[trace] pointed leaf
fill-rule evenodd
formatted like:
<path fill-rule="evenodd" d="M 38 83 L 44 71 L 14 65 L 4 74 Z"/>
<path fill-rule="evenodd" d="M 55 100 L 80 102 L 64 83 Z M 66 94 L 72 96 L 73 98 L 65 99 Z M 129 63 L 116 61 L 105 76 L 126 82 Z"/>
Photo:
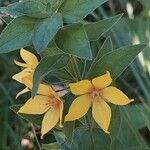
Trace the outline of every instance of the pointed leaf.
<path fill-rule="evenodd" d="M 41 60 L 34 73 L 33 84 L 32 92 L 32 96 L 35 96 L 39 85 L 41 80 L 42 80 L 43 77 L 47 75 L 47 74 L 51 72 L 51 73 L 62 68 L 66 65 L 67 65 L 68 61 L 69 60 L 68 55 L 65 55 L 61 54 L 59 55 L 52 56 L 50 55 L 45 57 Z"/>
<path fill-rule="evenodd" d="M 136 127 L 136 128 L 141 129 L 139 128 L 144 128 L 146 126 L 144 121 L 144 117 L 142 115 L 143 113 L 148 115 L 145 110 L 146 110 L 143 104 L 141 103 L 142 104 L 131 105 L 127 106 L 126 109 L 129 114 L 130 114 L 130 118 Z"/>
<path fill-rule="evenodd" d="M 124 146 L 119 139 L 115 138 L 117 139 L 115 139 L 111 142 L 111 146 L 110 150 L 125 150 Z"/>
<path fill-rule="evenodd" d="M 112 26 L 116 24 L 121 18 L 123 14 L 118 14 L 120 15 L 117 15 L 113 17 L 106 19 L 98 21 L 99 22 L 85 24 L 84 27 L 90 41 L 98 40 L 100 36 L 112 28 Z"/>
<path fill-rule="evenodd" d="M 112 51 L 113 49 L 113 47 L 112 42 L 110 37 L 108 37 L 103 44 L 99 50 L 95 59 L 96 62 L 106 54 Z"/>
<path fill-rule="evenodd" d="M 87 36 L 85 32 L 82 24 L 72 24 L 74 25 L 70 25 L 66 26 L 59 31 L 56 37 L 56 44 L 60 49 L 66 53 L 77 56 L 78 57 L 86 59 L 92 59 L 91 49 L 90 46 Z"/>
<path fill-rule="evenodd" d="M 121 116 L 122 120 L 120 128 L 120 132 L 119 133 L 118 138 L 125 147 L 125 149 L 130 148 L 128 147 L 141 146 L 146 146 L 146 143 L 143 138 L 140 134 L 138 130 L 133 124 L 132 120 L 129 119 L 131 118 L 127 117 L 131 115 L 129 114 L 127 114 L 126 110 L 121 109 Z"/>
<path fill-rule="evenodd" d="M 24 119 L 37 125 L 41 126 L 43 117 L 43 115 L 31 115 L 18 113 L 19 109 L 24 105 L 13 105 L 9 108 L 12 110 L 16 113 L 18 114 L 16 115 L 18 115 Z"/>
<path fill-rule="evenodd" d="M 72 142 L 73 134 L 75 126 L 75 122 L 74 121 L 72 122 L 67 122 L 64 124 L 63 131 L 66 137 L 66 140 L 67 144 L 71 144 Z"/>
<path fill-rule="evenodd" d="M 103 56 L 90 70 L 88 74 L 89 77 L 92 78 L 93 78 L 101 74 L 107 72 L 105 71 L 110 71 L 111 75 L 114 81 L 127 67 L 128 67 L 135 58 L 146 46 L 147 45 L 141 44 L 137 45 L 131 46 L 126 46 L 113 51 Z"/>
<path fill-rule="evenodd" d="M 5 53 L 16 50 L 17 49 L 28 46 L 32 44 L 32 41 L 33 29 L 37 21 L 36 19 L 31 18 L 22 16 L 15 19 L 9 24 L 8 25 L 2 32 L 0 36 L 0 53 Z"/>
<path fill-rule="evenodd" d="M 51 42 L 58 31 L 62 25 L 63 23 L 62 19 L 62 15 L 59 13 L 56 14 L 52 16 L 52 17 L 41 20 L 35 27 L 34 31 L 33 40 L 32 38 L 33 44 L 34 46 L 36 51 L 39 53 L 45 49 L 49 43 L 50 42 Z"/>
<path fill-rule="evenodd" d="M 99 129 L 93 128 L 95 129 L 88 130 L 86 131 L 82 134 L 81 135 L 79 138 L 79 140 L 78 144 L 79 150 L 101 150 L 99 149 L 104 150 L 110 150 L 110 146 L 111 142 L 109 135 L 106 134 L 100 131 L 100 129 Z"/>
<path fill-rule="evenodd" d="M 89 70 L 95 66 L 100 59 L 101 58 L 106 54 L 112 51 L 113 50 L 112 43 L 110 38 L 107 38 L 103 44 L 100 48 L 98 52 L 97 54 L 96 52 L 96 56 L 93 61 L 91 65 Z"/>
<path fill-rule="evenodd" d="M 133 147 L 126 150 L 150 150 L 150 148 L 148 147 L 136 146 L 138 147 Z"/>
<path fill-rule="evenodd" d="M 109 131 L 110 129 L 110 135 L 112 140 L 113 140 L 118 136 L 120 127 L 121 125 L 121 118 L 119 106 L 117 106 L 111 105 L 110 108 L 111 106 L 112 114 L 111 121 Z"/>
<path fill-rule="evenodd" d="M 1 16 L 0 19 L 7 24 L 9 24 L 13 19 L 9 16 Z"/>
<path fill-rule="evenodd" d="M 54 0 L 56 1 L 48 0 L 25 0 L 27 1 L 18 2 L 11 4 L 6 7 L 0 7 L 0 11 L 3 13 L 4 13 L 15 16 L 20 16 L 25 15 L 30 17 L 39 18 L 43 18 L 50 17 L 53 13 L 57 11 L 57 10 L 60 6 L 62 4 L 63 0 Z"/>
<path fill-rule="evenodd" d="M 53 56 L 54 55 L 63 54 L 63 53 L 59 48 L 54 46 L 55 47 L 48 47 L 45 49 L 44 50 L 41 54 L 43 57 L 50 55 Z"/>
<path fill-rule="evenodd" d="M 78 22 L 85 18 L 86 16 L 92 12 L 97 8 L 103 4 L 103 3 L 107 1 L 108 0 L 65 0 L 61 7 L 59 11 L 63 14 L 64 20 L 64 22 L 69 23 L 73 23 Z"/>

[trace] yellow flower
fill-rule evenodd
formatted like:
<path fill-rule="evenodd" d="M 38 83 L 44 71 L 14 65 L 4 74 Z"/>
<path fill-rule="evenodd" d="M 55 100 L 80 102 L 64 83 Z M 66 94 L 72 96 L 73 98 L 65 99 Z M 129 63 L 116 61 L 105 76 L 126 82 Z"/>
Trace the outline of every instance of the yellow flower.
<path fill-rule="evenodd" d="M 25 78 L 25 77 L 30 75 L 34 73 L 34 71 L 38 64 L 39 63 L 37 57 L 35 55 L 28 51 L 22 48 L 20 51 L 20 54 L 21 58 L 25 61 L 22 63 L 23 62 L 19 62 L 15 60 L 15 64 L 23 68 L 24 69 L 20 72 L 14 75 L 12 78 L 21 83 L 22 83 L 22 79 Z"/>
<path fill-rule="evenodd" d="M 23 83 L 22 80 L 24 78 L 28 76 L 31 76 L 32 78 L 35 69 L 37 66 L 39 62 L 38 61 L 37 57 L 35 55 L 28 51 L 22 48 L 20 51 L 21 58 L 25 61 L 22 63 L 23 62 L 19 62 L 15 60 L 15 64 L 23 68 L 24 69 L 20 72 L 14 75 L 12 78 L 17 81 L 21 83 Z M 20 95 L 25 93 L 29 91 L 26 87 L 25 89 L 24 89 L 16 95 L 16 98 L 20 96 Z"/>
<path fill-rule="evenodd" d="M 78 96 L 73 102 L 70 107 L 69 110 L 68 114 L 65 117 L 65 121 L 72 121 L 80 118 L 84 116 L 88 111 L 91 106 L 92 106 L 92 115 L 97 124 L 105 131 L 103 132 L 109 133 L 109 131 L 108 131 L 111 118 L 111 110 L 108 104 L 106 103 L 107 101 L 113 104 L 118 105 L 126 105 L 133 101 L 134 100 L 129 100 L 129 98 L 121 91 L 115 87 L 111 86 L 108 86 L 111 84 L 112 80 L 112 79 L 109 72 L 107 70 L 107 73 L 103 75 L 93 79 L 92 81 L 87 80 L 83 80 L 76 83 L 72 83 L 68 86 L 70 86 L 70 89 L 73 94 Z"/>
<path fill-rule="evenodd" d="M 49 86 L 45 84 L 40 84 L 37 94 L 33 99 L 31 98 L 22 106 L 18 112 L 20 113 L 27 114 L 34 114 L 32 115 L 39 114 L 44 114 L 44 117 L 42 121 L 41 134 L 41 138 L 43 138 L 43 134 L 44 135 L 48 132 L 59 122 L 59 126 L 62 127 L 62 121 L 63 107 L 63 103 L 62 101 L 54 90 Z M 23 82 L 27 87 L 31 89 L 32 87 L 32 82 L 30 78 L 25 78 L 24 77 Z"/>

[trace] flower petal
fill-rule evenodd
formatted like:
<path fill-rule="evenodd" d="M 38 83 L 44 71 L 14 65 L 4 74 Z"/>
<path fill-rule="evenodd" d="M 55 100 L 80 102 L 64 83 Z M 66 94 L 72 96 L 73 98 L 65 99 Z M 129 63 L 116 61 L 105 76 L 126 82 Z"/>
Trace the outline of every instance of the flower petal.
<path fill-rule="evenodd" d="M 94 100 L 92 108 L 92 115 L 97 124 L 105 131 L 103 132 L 109 133 L 109 132 L 108 130 L 111 118 L 111 110 L 107 103 L 102 99 L 99 97 L 98 101 L 97 99 Z"/>
<path fill-rule="evenodd" d="M 80 81 L 76 83 L 71 83 L 69 84 L 71 92 L 76 95 L 80 95 L 84 94 L 89 93 L 89 92 L 93 87 L 90 81 L 88 80 L 84 80 Z"/>
<path fill-rule="evenodd" d="M 41 133 L 41 137 L 42 139 L 44 135 L 48 132 L 57 124 L 59 120 L 59 116 L 60 114 L 59 109 L 55 109 L 51 108 L 53 109 L 49 109 L 44 116 L 42 123 Z"/>
<path fill-rule="evenodd" d="M 69 109 L 69 111 L 67 115 L 65 117 L 65 121 L 72 121 L 80 118 L 84 116 L 88 111 L 91 105 L 91 103 L 90 96 L 86 94 L 87 95 L 83 95 L 76 98 L 71 105 Z"/>
<path fill-rule="evenodd" d="M 24 63 L 14 60 L 14 63 L 19 66 L 22 67 L 26 68 L 29 67 L 26 63 Z"/>
<path fill-rule="evenodd" d="M 42 114 L 46 112 L 50 107 L 49 105 L 46 105 L 48 101 L 49 98 L 45 96 L 43 96 L 37 95 L 39 96 L 35 96 L 33 99 L 31 98 L 22 106 L 18 112 L 20 113 L 29 114 Z"/>
<path fill-rule="evenodd" d="M 56 94 L 55 93 L 55 91 L 48 85 L 44 84 L 40 84 L 38 89 L 37 94 L 48 96 Z M 22 79 L 24 84 L 29 88 L 32 89 L 32 83 L 33 85 L 32 81 L 32 77 L 30 76 L 28 76 Z"/>
<path fill-rule="evenodd" d="M 114 87 L 110 86 L 112 87 L 108 87 L 102 90 L 101 92 L 103 97 L 110 102 L 116 105 L 126 105 L 134 101 L 135 100 L 130 100 L 124 93 L 115 87 Z"/>
<path fill-rule="evenodd" d="M 60 102 L 60 109 L 59 107 L 60 111 L 60 119 L 59 126 L 62 127 L 63 127 L 62 123 L 63 111 L 64 107 L 63 102 Z"/>
<path fill-rule="evenodd" d="M 22 79 L 32 74 L 32 70 L 29 68 L 27 68 L 18 73 L 13 76 L 12 78 L 17 81 L 21 83 L 23 82 Z"/>
<path fill-rule="evenodd" d="M 21 91 L 16 95 L 16 99 L 23 94 L 24 94 L 30 91 L 28 88 L 26 88 Z"/>
<path fill-rule="evenodd" d="M 35 55 L 28 51 L 22 48 L 20 51 L 20 54 L 22 58 L 27 64 L 28 65 L 33 69 L 35 69 L 39 62 L 38 61 L 37 57 Z"/>
<path fill-rule="evenodd" d="M 112 81 L 112 79 L 109 72 L 107 70 L 106 74 L 103 75 L 95 78 L 92 80 L 92 82 L 95 88 L 103 89 L 104 88 L 110 85 Z"/>

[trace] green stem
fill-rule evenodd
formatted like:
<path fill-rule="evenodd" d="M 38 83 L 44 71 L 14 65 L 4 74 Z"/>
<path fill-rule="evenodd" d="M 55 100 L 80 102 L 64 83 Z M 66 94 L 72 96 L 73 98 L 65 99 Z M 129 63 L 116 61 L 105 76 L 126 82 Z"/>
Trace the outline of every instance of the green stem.
<path fill-rule="evenodd" d="M 33 124 L 31 122 L 31 127 L 36 141 L 37 145 L 39 149 L 40 150 L 42 150 L 41 146 L 37 137 L 35 129 Z"/>

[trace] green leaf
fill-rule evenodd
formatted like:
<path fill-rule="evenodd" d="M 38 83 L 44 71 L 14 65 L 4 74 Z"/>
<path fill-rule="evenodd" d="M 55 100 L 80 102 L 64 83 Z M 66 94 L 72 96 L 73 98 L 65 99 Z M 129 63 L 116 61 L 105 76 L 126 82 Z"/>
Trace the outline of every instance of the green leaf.
<path fill-rule="evenodd" d="M 96 128 L 92 128 L 94 129 L 90 129 L 86 131 L 82 134 L 81 135 L 79 138 L 78 144 L 79 150 L 86 150 L 84 149 L 89 150 L 110 150 L 110 145 L 111 141 L 109 135 L 105 134 L 102 130 L 102 132 L 98 129 Z"/>
<path fill-rule="evenodd" d="M 36 19 L 22 16 L 15 19 L 9 24 L 8 25 L 2 32 L 0 36 L 0 53 L 6 53 L 12 51 L 13 51 L 22 47 L 25 47 L 31 45 L 32 43 L 33 29 L 37 21 Z"/>
<path fill-rule="evenodd" d="M 112 115 L 109 129 L 111 138 L 113 140 L 118 136 L 120 127 L 121 125 L 121 118 L 119 106 L 117 106 L 111 105 Z"/>
<path fill-rule="evenodd" d="M 143 105 L 136 105 L 139 113 L 141 113 L 137 116 L 141 116 L 142 119 L 140 120 L 144 120 L 144 122 L 143 127 L 144 125 L 148 127 L 148 128 L 150 132 L 150 119 L 149 118 L 150 114 L 150 110 L 149 107 L 150 109 L 150 104 L 144 104 L 143 102 Z"/>
<path fill-rule="evenodd" d="M 52 143 L 48 144 L 42 144 L 42 150 L 60 150 L 60 145 L 56 143 Z"/>
<path fill-rule="evenodd" d="M 41 126 L 43 117 L 43 115 L 30 115 L 26 114 L 18 113 L 19 109 L 24 105 L 13 105 L 9 108 L 12 110 L 18 115 L 24 119 L 37 125 Z"/>
<path fill-rule="evenodd" d="M 67 144 L 71 144 L 72 142 L 74 129 L 75 127 L 75 121 L 71 122 L 67 122 L 64 124 L 63 131 L 66 137 L 66 142 Z"/>
<path fill-rule="evenodd" d="M 11 4 L 7 7 L 1 7 L 0 10 L 1 12 L 12 15 L 17 16 L 26 15 L 26 16 L 39 18 L 43 17 L 47 17 L 49 13 L 48 13 L 46 9 L 48 8 L 44 5 L 45 4 L 40 1 L 42 0 L 25 0 L 27 1 L 19 2 L 18 2 Z"/>
<path fill-rule="evenodd" d="M 133 147 L 126 150 L 150 150 L 150 148 L 148 147 L 144 147 L 140 146 L 142 147 L 138 146 L 140 147 L 136 146 L 138 147 Z"/>
<path fill-rule="evenodd" d="M 118 137 L 118 138 L 125 147 L 126 149 L 130 147 L 139 146 L 146 146 L 146 144 L 143 138 L 140 134 L 139 132 L 133 124 L 132 120 L 127 116 L 130 116 L 130 114 L 129 114 L 124 110 L 126 109 L 121 109 L 121 116 L 122 120 L 120 130 Z"/>
<path fill-rule="evenodd" d="M 144 128 L 146 126 L 144 120 L 144 116 L 143 118 L 142 113 L 146 114 L 145 110 L 145 106 L 144 108 L 143 104 L 137 104 L 139 105 L 135 104 L 137 105 L 130 105 L 126 107 L 126 111 L 131 115 L 129 116 L 130 118 L 133 122 L 136 127 L 136 128 L 141 129 L 139 128 Z M 148 117 L 148 114 L 147 115 Z"/>
<path fill-rule="evenodd" d="M 89 23 L 84 25 L 84 27 L 90 41 L 94 41 L 99 39 L 101 35 L 108 31 L 109 30 L 120 20 L 123 15 L 124 14 L 120 14 L 118 15 L 117 15 L 113 17 L 98 21 L 99 22 Z"/>
<path fill-rule="evenodd" d="M 56 44 L 60 49 L 66 53 L 77 56 L 77 57 L 87 59 L 92 59 L 92 55 L 90 45 L 86 34 L 84 30 L 84 28 L 82 24 L 74 24 L 63 27 L 60 31 L 59 31 L 56 37 Z"/>
<path fill-rule="evenodd" d="M 112 42 L 110 37 L 108 37 L 103 44 L 99 50 L 95 59 L 95 63 L 96 62 L 106 54 L 112 51 L 113 49 L 113 47 Z"/>
<path fill-rule="evenodd" d="M 41 20 L 35 27 L 34 29 L 34 33 L 32 41 L 36 51 L 39 53 L 45 49 L 49 43 L 50 42 L 51 42 L 58 31 L 62 25 L 63 24 L 62 15 L 59 13 L 56 14 L 52 16 L 52 17 Z"/>
<path fill-rule="evenodd" d="M 55 138 L 57 142 L 57 143 L 62 144 L 66 143 L 65 142 L 65 136 L 63 132 L 57 131 L 53 131 Z"/>
<path fill-rule="evenodd" d="M 0 19 L 7 24 L 9 24 L 13 19 L 9 16 L 1 16 Z"/>
<path fill-rule="evenodd" d="M 64 110 L 63 114 L 64 116 L 68 114 L 69 109 L 72 103 L 75 98 L 75 96 L 71 93 L 66 94 L 63 98 L 64 102 Z"/>
<path fill-rule="evenodd" d="M 48 47 L 45 49 L 44 50 L 41 54 L 43 57 L 50 55 L 53 56 L 54 55 L 63 54 L 63 53 L 59 48 L 54 46 L 55 47 Z"/>
<path fill-rule="evenodd" d="M 69 23 L 73 23 L 78 22 L 85 18 L 86 16 L 92 12 L 97 8 L 103 4 L 103 3 L 107 1 L 108 0 L 65 0 L 61 7 L 59 11 L 63 14 L 64 20 L 64 22 Z"/>
<path fill-rule="evenodd" d="M 57 11 L 63 3 L 65 1 L 63 0 L 47 0 L 50 2 L 52 11 L 54 12 L 58 12 Z"/>
<path fill-rule="evenodd" d="M 146 46 L 147 45 L 141 44 L 137 45 L 131 46 L 126 46 L 113 51 L 103 56 L 90 70 L 88 74 L 88 77 L 93 78 L 101 74 L 107 72 L 105 71 L 110 71 L 111 75 L 114 81 L 127 67 L 128 67 L 135 58 Z"/>
<path fill-rule="evenodd" d="M 7 144 L 7 139 L 8 129 L 6 127 L 7 124 L 9 124 L 8 120 L 9 122 L 9 115 L 8 102 L 2 103 L 2 99 L 0 100 L 1 108 L 0 113 L 3 115 L 0 115 L 1 124 L 0 125 L 1 130 L 0 131 L 0 136 L 1 134 L 0 139 L 0 149 L 5 149 Z M 5 95 L 6 94 L 0 94 L 0 95 L 3 99 L 4 100 L 8 101 L 6 100 L 8 100 Z M 0 88 L 1 91 L 3 90 Z M 2 93 L 3 93 L 3 92 L 0 92 Z"/>
<path fill-rule="evenodd" d="M 66 138 L 63 132 L 56 131 L 58 132 L 54 131 L 54 135 L 57 142 L 58 143 L 61 145 L 61 150 L 71 150 L 70 147 L 70 145 L 67 145 L 66 141 L 65 137 Z"/>
<path fill-rule="evenodd" d="M 33 81 L 32 96 L 35 96 L 39 85 L 41 80 L 42 80 L 43 77 L 47 75 L 47 74 L 51 72 L 51 73 L 64 67 L 68 63 L 69 59 L 68 55 L 61 54 L 59 55 L 52 56 L 50 55 L 45 57 L 41 60 L 39 64 L 36 68 L 34 74 Z"/>
<path fill-rule="evenodd" d="M 110 150 L 125 150 L 124 146 L 120 141 L 119 139 L 115 138 L 111 143 L 111 145 Z"/>
<path fill-rule="evenodd" d="M 93 60 L 89 70 L 95 66 L 100 59 L 101 58 L 106 54 L 112 51 L 113 50 L 112 41 L 111 43 L 111 39 L 109 36 L 104 42 L 103 44 L 98 51 L 99 52 L 96 52 L 94 60 Z M 95 52 L 96 51 L 95 47 L 93 51 Z"/>
<path fill-rule="evenodd" d="M 18 2 L 8 5 L 10 6 L 5 7 L 1 7 L 0 10 L 3 13 L 10 14 L 8 15 L 20 16 L 25 15 L 30 17 L 39 18 L 44 18 L 49 17 L 59 8 L 63 1 L 64 0 L 56 0 L 58 1 L 50 0 L 25 0 L 27 1 Z"/>

